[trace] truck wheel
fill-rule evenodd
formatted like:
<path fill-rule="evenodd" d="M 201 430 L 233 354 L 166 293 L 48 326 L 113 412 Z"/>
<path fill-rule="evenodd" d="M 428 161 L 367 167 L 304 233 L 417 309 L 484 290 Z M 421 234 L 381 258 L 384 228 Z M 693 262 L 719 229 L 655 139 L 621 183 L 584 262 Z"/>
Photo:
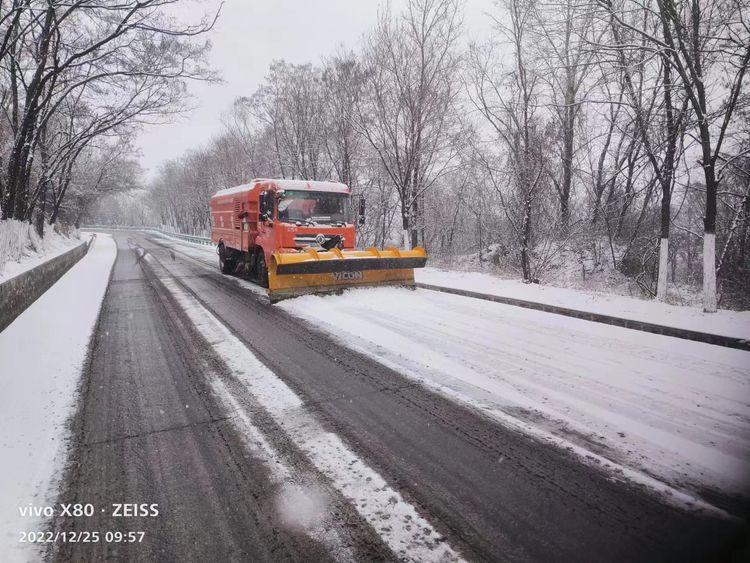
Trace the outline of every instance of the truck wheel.
<path fill-rule="evenodd" d="M 219 249 L 219 258 L 220 270 L 222 274 L 229 274 L 233 273 L 236 266 L 236 262 L 234 260 L 227 258 L 227 253 L 224 246 L 220 246 Z"/>
<path fill-rule="evenodd" d="M 265 260 L 264 253 L 261 249 L 256 255 L 255 271 L 256 281 L 261 287 L 268 288 L 268 271 Z"/>

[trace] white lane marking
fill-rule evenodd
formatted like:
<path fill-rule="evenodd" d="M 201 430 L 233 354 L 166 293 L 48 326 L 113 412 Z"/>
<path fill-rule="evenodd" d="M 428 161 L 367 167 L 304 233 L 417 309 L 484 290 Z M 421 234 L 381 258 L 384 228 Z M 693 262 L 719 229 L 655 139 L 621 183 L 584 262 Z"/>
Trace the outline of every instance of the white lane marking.
<path fill-rule="evenodd" d="M 281 380 L 267 368 L 212 314 L 193 297 L 183 290 L 172 279 L 160 279 L 161 283 L 169 290 L 186 313 L 200 334 L 206 339 L 239 379 L 300 449 L 307 454 L 312 463 L 331 480 L 334 487 L 353 504 L 357 511 L 370 525 L 395 554 L 402 558 L 417 561 L 459 561 L 461 557 L 417 510 L 361 459 L 335 434 L 325 430 L 310 412 L 306 410 L 300 398 Z"/>
<path fill-rule="evenodd" d="M 311 537 L 321 542 L 337 561 L 356 561 L 356 554 L 346 543 L 339 532 L 338 523 L 325 513 L 324 509 L 329 502 L 325 494 L 312 484 L 305 481 L 304 477 L 296 475 L 294 470 L 290 468 L 276 448 L 268 441 L 218 375 L 214 375 L 210 382 L 213 392 L 235 416 L 234 422 L 239 426 L 244 438 L 244 445 L 254 458 L 262 462 L 269 472 L 272 483 L 279 486 L 277 501 L 280 514 L 288 527 L 299 529 Z M 295 505 L 296 511 L 291 510 L 291 502 Z"/>

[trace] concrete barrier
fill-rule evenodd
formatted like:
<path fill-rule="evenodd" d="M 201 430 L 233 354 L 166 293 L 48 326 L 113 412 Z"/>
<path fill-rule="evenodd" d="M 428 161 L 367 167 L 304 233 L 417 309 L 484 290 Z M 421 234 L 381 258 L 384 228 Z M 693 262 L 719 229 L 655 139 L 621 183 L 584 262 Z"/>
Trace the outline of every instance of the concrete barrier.
<path fill-rule="evenodd" d="M 750 351 L 750 341 L 744 339 L 702 332 L 635 320 L 547 304 L 453 288 L 421 283 L 417 283 L 416 286 L 425 289 L 474 298 L 576 318 L 641 331 L 716 345 L 743 350 Z"/>
<path fill-rule="evenodd" d="M 0 284 L 0 332 L 2 332 L 6 327 L 35 301 L 87 253 L 94 237 L 87 241 L 50 260 L 5 281 Z"/>

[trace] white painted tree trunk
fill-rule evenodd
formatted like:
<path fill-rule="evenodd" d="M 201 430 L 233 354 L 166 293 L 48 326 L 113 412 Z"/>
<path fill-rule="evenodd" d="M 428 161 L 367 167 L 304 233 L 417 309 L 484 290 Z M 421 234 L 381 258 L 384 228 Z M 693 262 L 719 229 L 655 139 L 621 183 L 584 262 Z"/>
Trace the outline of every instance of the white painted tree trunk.
<path fill-rule="evenodd" d="M 704 233 L 703 260 L 703 304 L 704 312 L 712 313 L 717 311 L 716 278 L 715 253 L 715 233 Z"/>
<path fill-rule="evenodd" d="M 668 274 L 668 262 L 669 242 L 669 238 L 661 238 L 660 240 L 659 263 L 657 289 L 657 300 L 661 301 L 665 301 L 667 296 Z"/>
<path fill-rule="evenodd" d="M 409 230 L 405 229 L 403 231 L 403 248 L 406 250 L 411 250 L 411 238 Z"/>

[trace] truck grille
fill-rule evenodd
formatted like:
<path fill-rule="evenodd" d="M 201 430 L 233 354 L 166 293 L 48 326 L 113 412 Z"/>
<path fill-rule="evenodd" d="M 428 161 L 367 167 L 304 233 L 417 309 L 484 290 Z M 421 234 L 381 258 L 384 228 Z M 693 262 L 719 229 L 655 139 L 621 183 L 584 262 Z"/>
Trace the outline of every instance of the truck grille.
<path fill-rule="evenodd" d="M 319 235 L 313 234 L 308 235 L 298 235 L 294 237 L 294 241 L 296 246 L 317 246 L 316 237 Z M 325 241 L 327 241 L 334 235 L 322 235 L 325 237 Z"/>

